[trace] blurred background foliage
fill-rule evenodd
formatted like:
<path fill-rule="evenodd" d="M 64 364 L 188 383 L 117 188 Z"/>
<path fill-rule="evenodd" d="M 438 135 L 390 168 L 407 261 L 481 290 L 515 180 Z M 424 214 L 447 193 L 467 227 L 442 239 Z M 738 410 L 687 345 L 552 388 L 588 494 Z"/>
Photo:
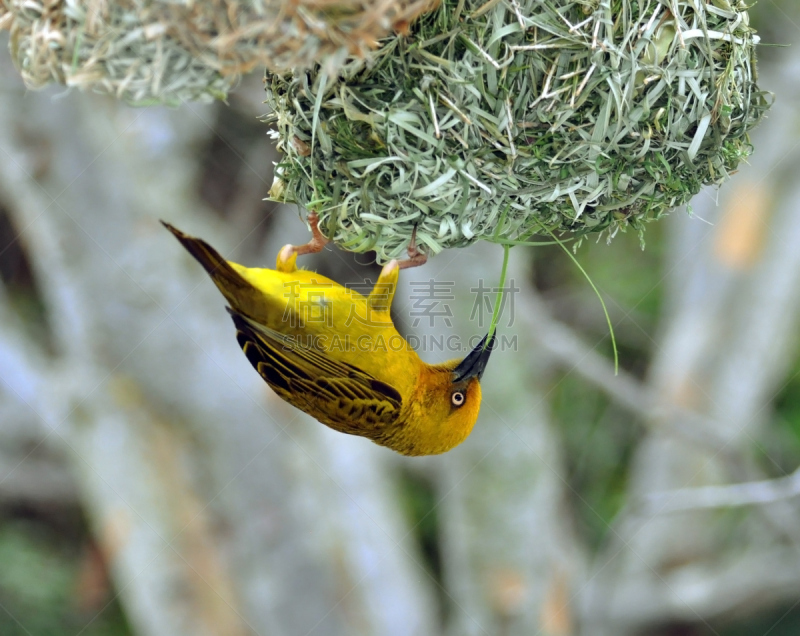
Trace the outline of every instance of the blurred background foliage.
<path fill-rule="evenodd" d="M 6 609 L 0 623 L 0 633 L 4 636 L 38 636 L 82 633 L 91 636 L 121 636 L 131 633 L 110 584 L 104 563 L 88 532 L 79 510 L 40 510 L 6 504 L 0 513 L 0 603 Z"/>

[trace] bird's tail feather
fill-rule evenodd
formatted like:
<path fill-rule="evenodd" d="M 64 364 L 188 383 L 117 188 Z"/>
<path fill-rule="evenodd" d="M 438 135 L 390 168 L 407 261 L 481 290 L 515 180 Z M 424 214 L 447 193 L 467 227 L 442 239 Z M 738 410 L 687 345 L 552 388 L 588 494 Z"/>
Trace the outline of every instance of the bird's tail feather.
<path fill-rule="evenodd" d="M 252 287 L 216 250 L 203 240 L 187 235 L 165 221 L 160 221 L 170 231 L 187 250 L 204 268 L 225 297 L 230 299 L 235 290 Z"/>

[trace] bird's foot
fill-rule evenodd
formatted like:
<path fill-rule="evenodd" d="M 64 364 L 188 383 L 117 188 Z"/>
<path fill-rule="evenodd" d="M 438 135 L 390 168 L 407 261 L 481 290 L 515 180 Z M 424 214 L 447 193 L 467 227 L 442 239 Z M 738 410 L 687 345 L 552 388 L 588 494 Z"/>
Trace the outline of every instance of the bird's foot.
<path fill-rule="evenodd" d="M 307 217 L 312 233 L 312 239 L 304 245 L 296 246 L 289 244 L 285 245 L 280 251 L 277 258 L 276 267 L 277 270 L 285 273 L 290 273 L 296 270 L 296 259 L 298 255 L 303 255 L 320 252 L 331 241 L 323 235 L 319 228 L 319 218 L 317 212 L 309 212 Z"/>
<path fill-rule="evenodd" d="M 378 311 L 389 312 L 397 286 L 399 275 L 400 263 L 397 259 L 392 259 L 383 266 L 381 273 L 368 299 L 369 306 L 374 310 Z"/>
<path fill-rule="evenodd" d="M 417 248 L 416 243 L 416 239 L 417 227 L 415 226 L 413 230 L 410 242 L 407 251 L 409 258 L 404 260 L 397 261 L 397 265 L 399 269 L 404 269 L 423 265 L 427 262 L 428 256 Z"/>

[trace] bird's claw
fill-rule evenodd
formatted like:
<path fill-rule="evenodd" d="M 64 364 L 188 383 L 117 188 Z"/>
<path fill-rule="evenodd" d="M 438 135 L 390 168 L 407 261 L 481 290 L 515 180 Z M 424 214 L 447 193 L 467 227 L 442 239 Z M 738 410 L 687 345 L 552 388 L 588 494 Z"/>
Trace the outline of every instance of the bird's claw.
<path fill-rule="evenodd" d="M 399 269 L 404 269 L 424 265 L 427 261 L 428 256 L 417 248 L 416 241 L 417 226 L 415 225 L 412 233 L 410 242 L 407 251 L 409 259 L 399 260 L 397 263 Z"/>
<path fill-rule="evenodd" d="M 304 255 L 320 252 L 331 241 L 323 235 L 319 228 L 319 217 L 317 213 L 312 211 L 308 213 L 307 219 L 311 229 L 312 235 L 312 239 L 304 245 L 296 246 L 289 244 L 285 245 L 279 252 L 276 263 L 276 269 L 281 272 L 290 273 L 296 270 L 296 259 L 298 255 Z"/>

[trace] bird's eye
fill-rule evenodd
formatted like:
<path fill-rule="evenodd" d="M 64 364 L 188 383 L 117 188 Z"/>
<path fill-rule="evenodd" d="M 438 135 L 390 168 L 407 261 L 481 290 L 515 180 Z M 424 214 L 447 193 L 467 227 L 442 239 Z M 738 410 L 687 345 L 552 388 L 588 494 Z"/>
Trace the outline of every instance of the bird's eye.
<path fill-rule="evenodd" d="M 452 404 L 456 406 L 460 406 L 464 403 L 465 399 L 464 393 L 460 391 L 457 391 L 452 394 L 451 398 Z"/>

